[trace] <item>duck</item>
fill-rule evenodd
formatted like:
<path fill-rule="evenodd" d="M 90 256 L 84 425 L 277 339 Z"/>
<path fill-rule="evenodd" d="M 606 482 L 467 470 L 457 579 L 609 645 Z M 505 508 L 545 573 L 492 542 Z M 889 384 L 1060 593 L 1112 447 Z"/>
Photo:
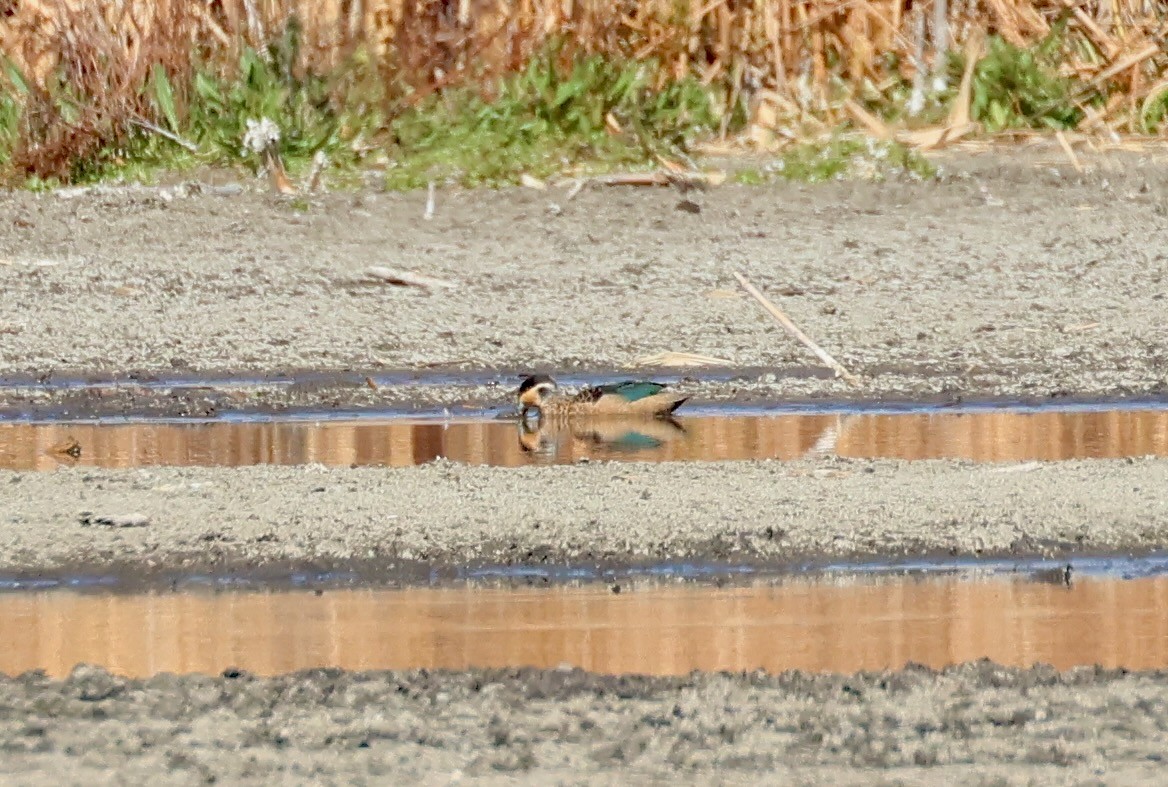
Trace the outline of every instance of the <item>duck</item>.
<path fill-rule="evenodd" d="M 533 410 L 542 418 L 586 418 L 609 417 L 636 418 L 668 418 L 691 397 L 668 390 L 665 384 L 647 381 L 626 381 L 584 388 L 573 395 L 559 395 L 557 383 L 550 376 L 539 374 L 529 376 L 523 381 L 516 393 L 521 413 L 525 419 Z"/>

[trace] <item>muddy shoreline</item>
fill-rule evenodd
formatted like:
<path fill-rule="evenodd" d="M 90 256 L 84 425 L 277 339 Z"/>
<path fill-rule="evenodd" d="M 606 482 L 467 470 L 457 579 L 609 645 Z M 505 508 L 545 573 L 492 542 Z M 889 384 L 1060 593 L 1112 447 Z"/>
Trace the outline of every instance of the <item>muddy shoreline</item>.
<path fill-rule="evenodd" d="M 488 383 L 465 382 L 465 372 L 449 372 L 450 384 L 419 383 L 390 388 L 364 382 L 365 374 L 360 381 L 264 384 L 234 382 L 226 375 L 208 380 L 205 385 L 153 383 L 149 387 L 125 380 L 112 379 L 78 385 L 42 385 L 21 381 L 0 382 L 0 421 L 68 421 L 102 419 L 213 419 L 226 417 L 259 419 L 313 416 L 327 418 L 379 416 L 491 415 L 501 418 L 514 417 L 514 391 L 522 373 L 483 370 L 470 378 L 482 375 L 494 378 Z M 1130 407 L 1141 403 L 1161 407 L 1168 398 L 1168 387 L 1154 385 L 1137 392 L 1125 387 L 1083 394 L 1060 390 L 1044 394 L 944 392 L 867 396 L 851 391 L 806 391 L 797 396 L 788 381 L 830 380 L 830 372 L 819 370 L 796 376 L 763 373 L 756 377 L 736 376 L 725 379 L 724 373 L 693 368 L 684 374 L 647 374 L 689 395 L 688 409 L 777 407 L 801 409 L 943 408 L 960 406 L 1035 407 L 1064 407 L 1077 405 Z M 616 381 L 639 375 L 628 370 L 590 370 L 584 377 L 589 380 Z"/>
<path fill-rule="evenodd" d="M 52 194 L 0 193 L 0 281 L 8 306 L 0 317 L 0 378 L 139 374 L 424 369 L 662 371 L 645 360 L 666 351 L 693 352 L 723 359 L 729 369 L 765 370 L 740 386 L 750 397 L 841 397 L 1134 395 L 1163 392 L 1168 376 L 1165 324 L 1168 167 L 1156 157 L 1116 154 L 1087 160 L 1088 172 L 1026 154 L 955 158 L 940 181 L 720 187 L 700 196 L 700 214 L 676 210 L 677 194 L 668 189 L 589 189 L 568 203 L 557 190 L 442 191 L 434 220 L 422 221 L 424 194 L 338 193 L 311 199 L 306 210 L 264 194 L 161 196 L 148 191 L 96 192 L 65 199 Z M 735 284 L 731 271 L 741 270 L 812 336 L 864 381 L 858 390 L 824 373 L 813 356 L 782 332 Z M 432 291 L 372 282 L 365 272 L 371 266 L 393 267 L 448 279 L 456 288 Z M 402 401 L 394 389 L 360 390 L 330 394 L 351 404 Z M 710 396 L 735 396 L 723 386 Z"/>

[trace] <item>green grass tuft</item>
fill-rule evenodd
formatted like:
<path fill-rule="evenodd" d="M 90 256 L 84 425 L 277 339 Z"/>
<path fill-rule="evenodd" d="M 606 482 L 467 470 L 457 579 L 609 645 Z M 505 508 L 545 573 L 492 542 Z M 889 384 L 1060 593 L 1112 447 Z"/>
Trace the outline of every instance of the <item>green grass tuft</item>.
<path fill-rule="evenodd" d="M 1021 49 L 996 36 L 989 40 L 988 52 L 975 67 L 971 107 L 971 115 L 991 132 L 1012 128 L 1070 129 L 1075 127 L 1084 115 L 1071 99 L 1074 84 L 1058 74 L 1056 56 L 1060 41 L 1061 26 L 1057 26 L 1045 40 L 1033 48 Z"/>
<path fill-rule="evenodd" d="M 391 167 L 385 180 L 389 188 L 415 188 L 429 181 L 451 181 L 466 185 L 514 183 L 522 173 L 543 177 L 580 165 L 598 168 L 649 163 L 656 152 L 671 154 L 684 149 L 695 137 L 709 132 L 716 123 L 710 94 L 692 79 L 670 82 L 657 91 L 649 85 L 657 70 L 649 63 L 612 64 L 597 56 L 575 62 L 566 68 L 558 64 L 554 51 L 534 59 L 523 72 L 503 81 L 497 96 L 491 102 L 465 90 L 435 95 L 395 118 L 389 123 Z M 622 130 L 616 134 L 605 126 L 610 113 Z"/>
<path fill-rule="evenodd" d="M 515 184 L 523 174 L 537 177 L 655 166 L 658 155 L 682 160 L 693 142 L 723 128 L 732 133 L 745 126 L 740 108 L 728 119 L 719 115 L 725 96 L 694 78 L 667 79 L 653 62 L 613 61 L 600 56 L 564 58 L 562 48 L 552 44 L 512 75 L 482 86 L 445 89 L 422 97 L 381 81 L 360 52 L 329 77 L 302 72 L 293 66 L 299 59 L 299 30 L 293 25 L 266 51 L 245 50 L 230 73 L 203 68 L 179 82 L 161 65 L 146 70 L 132 101 L 89 107 L 68 83 L 58 81 L 57 94 L 35 94 L 41 115 L 21 111 L 30 104 L 28 85 L 10 62 L 0 60 L 0 174 L 23 142 L 28 152 L 29 128 L 50 136 L 63 157 L 41 168 L 26 165 L 16 176 L 29 189 L 106 179 L 152 181 L 161 173 L 205 167 L 260 167 L 260 156 L 243 145 L 249 122 L 268 117 L 280 131 L 278 148 L 290 175 L 299 177 L 319 150 L 330 158 L 330 183 L 358 182 L 358 173 L 374 165 L 385 167 L 384 184 L 389 189 L 414 189 L 432 182 L 469 186 Z M 1073 99 L 1076 84 L 1058 74 L 1062 23 L 1040 45 L 1022 50 L 994 36 L 974 71 L 972 115 L 990 131 L 1012 128 L 1068 128 L 1077 125 L 1083 113 Z M 808 182 L 905 174 L 925 178 L 936 174 L 927 160 L 903 146 L 838 135 L 826 142 L 795 145 L 775 165 L 734 173 L 738 183 L 760 183 L 775 178 Z M 884 118 L 902 118 L 908 81 L 857 95 Z M 1160 128 L 1168 117 L 1168 90 L 1146 100 L 1140 120 L 1149 131 Z M 951 89 L 932 98 L 927 117 L 945 117 L 963 66 L 960 55 L 950 57 Z M 71 138 L 71 122 L 81 130 Z"/>
<path fill-rule="evenodd" d="M 8 58 L 0 58 L 0 168 L 7 166 L 18 139 L 21 116 L 21 103 L 28 95 L 28 87 L 19 69 Z"/>
<path fill-rule="evenodd" d="M 354 171 L 378 159 L 388 163 L 385 181 L 387 188 L 416 188 L 430 181 L 496 185 L 516 182 L 522 174 L 544 177 L 576 167 L 593 170 L 649 164 L 657 153 L 675 155 L 717 126 L 712 91 L 690 78 L 655 86 L 659 73 L 652 63 L 611 63 L 598 56 L 562 63 L 554 46 L 531 60 L 524 70 L 499 82 L 490 101 L 466 88 L 437 92 L 411 106 L 408 94 L 391 101 L 384 86 L 362 82 L 360 59 L 331 79 L 296 74 L 289 64 L 295 61 L 295 36 L 285 36 L 281 44 L 264 53 L 245 49 L 231 79 L 218 77 L 208 70 L 198 70 L 191 85 L 174 85 L 164 69 L 155 67 L 140 91 L 153 112 L 149 124 L 132 122 L 115 146 L 107 145 L 67 169 L 71 183 L 113 179 L 150 181 L 163 171 L 185 171 L 201 166 L 260 166 L 259 157 L 242 145 L 248 122 L 268 118 L 281 130 L 278 148 L 290 174 L 300 175 L 318 150 L 327 154 L 334 174 Z M 12 75 L 0 90 L 0 164 L 15 143 L 21 123 Z M 615 134 L 605 123 L 611 116 L 622 130 Z M 35 187 L 47 182 L 33 175 L 26 184 Z"/>
<path fill-rule="evenodd" d="M 926 179 L 937 176 L 936 169 L 928 160 L 918 153 L 896 142 L 881 142 L 865 137 L 834 136 L 825 142 L 799 144 L 787 149 L 779 160 L 760 169 L 745 169 L 734 173 L 734 180 L 741 184 L 755 185 L 775 179 L 798 182 L 813 183 L 842 179 L 882 180 L 888 177 L 905 176 Z"/>

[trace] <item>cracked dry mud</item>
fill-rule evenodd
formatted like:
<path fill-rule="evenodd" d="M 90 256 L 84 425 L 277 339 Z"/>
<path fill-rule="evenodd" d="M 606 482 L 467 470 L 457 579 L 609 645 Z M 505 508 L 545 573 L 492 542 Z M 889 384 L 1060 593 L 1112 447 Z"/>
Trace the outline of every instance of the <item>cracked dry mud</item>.
<path fill-rule="evenodd" d="M 5 389 L 0 406 L 8 414 L 154 412 L 181 416 L 252 408 L 503 405 L 507 381 L 520 370 L 615 370 L 670 349 L 724 358 L 742 373 L 729 383 L 686 382 L 704 401 L 829 397 L 933 399 L 1161 395 L 1167 378 L 1168 167 L 1154 156 L 1085 157 L 1088 173 L 1023 153 L 947 162 L 942 182 L 720 188 L 698 196 L 701 213 L 680 212 L 670 190 L 586 190 L 570 202 L 554 191 L 441 191 L 434 220 L 421 220 L 424 195 L 332 194 L 301 210 L 263 195 L 164 197 L 144 190 L 79 196 L 0 194 L 0 375 L 10 380 L 322 371 L 354 374 L 356 382 L 234 391 Z M 914 669 L 871 676 L 710 676 L 657 680 L 537 672 L 391 675 L 301 674 L 268 679 L 165 676 L 133 683 L 86 669 L 62 684 L 31 677 L 0 681 L 0 775 L 16 783 L 381 782 L 395 776 L 497 783 L 662 782 L 925 783 L 1153 781 L 1162 761 L 1167 677 L 1082 670 L 1067 675 L 969 665 L 939 674 Z M 497 469 L 435 465 L 397 470 L 308 468 L 71 470 L 45 475 L 0 473 L 0 561 L 10 574 L 65 568 L 149 572 L 171 568 L 372 561 L 371 565 L 578 559 L 624 561 L 692 554 L 767 562 L 857 554 L 1036 554 L 1161 549 L 1168 540 L 1167 461 L 1143 459 L 1047 464 L 1021 472 L 957 462 L 712 463 Z M 865 382 L 857 391 L 832 378 L 737 291 L 730 270 L 740 270 Z M 367 372 L 423 369 L 498 370 L 500 385 L 371 389 L 360 382 Z M 368 266 L 392 266 L 454 281 L 459 287 L 434 293 L 363 281 Z M 146 526 L 82 527 L 83 510 L 94 516 L 143 515 Z"/>

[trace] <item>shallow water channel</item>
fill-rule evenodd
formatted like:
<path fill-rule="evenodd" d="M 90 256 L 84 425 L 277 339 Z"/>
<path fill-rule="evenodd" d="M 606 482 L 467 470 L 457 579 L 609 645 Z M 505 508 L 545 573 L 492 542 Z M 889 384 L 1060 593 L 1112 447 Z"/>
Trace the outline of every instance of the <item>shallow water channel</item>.
<path fill-rule="evenodd" d="M 1168 667 L 1168 576 L 1128 579 L 1088 577 L 1069 583 L 1015 578 L 889 577 L 790 579 L 774 584 L 729 587 L 658 585 L 617 593 L 603 585 L 508 589 L 478 587 L 392 590 L 354 589 L 273 592 L 98 594 L 59 591 L 0 595 L 0 630 L 20 633 L 0 649 L 0 672 L 13 674 L 34 668 L 65 676 L 77 662 L 97 663 L 126 676 L 145 676 L 161 672 L 218 672 L 233 667 L 265 675 L 322 666 L 364 669 L 573 666 L 604 673 L 683 674 L 693 670 L 848 671 L 900 668 L 908 661 L 936 667 L 986 657 L 1007 665 L 1051 664 L 1058 668 L 1089 664 L 1136 669 Z"/>
<path fill-rule="evenodd" d="M 156 465 L 223 466 L 321 464 L 331 466 L 409 466 L 441 458 L 477 465 L 565 464 L 585 460 L 678 461 L 771 459 L 786 460 L 831 455 L 851 458 L 964 459 L 982 462 L 1168 456 L 1168 409 L 1075 409 L 1024 411 L 975 409 L 966 411 L 802 413 L 705 413 L 668 420 L 607 421 L 525 426 L 510 420 L 377 418 L 310 420 L 133 421 L 0 423 L 0 469 L 47 470 L 62 466 L 130 467 Z"/>
<path fill-rule="evenodd" d="M 266 675 L 322 665 L 349 668 L 579 667 L 606 673 L 684 674 L 692 670 L 849 671 L 898 668 L 911 661 L 936 667 L 984 657 L 1009 665 L 1051 664 L 1059 668 L 1090 664 L 1137 669 L 1168 667 L 1168 562 L 1143 572 L 1136 558 L 1134 578 L 1108 573 L 1064 573 L 1060 563 L 1042 575 L 979 572 L 976 563 L 942 576 L 895 575 L 841 567 L 812 575 L 792 571 L 766 578 L 739 575 L 732 585 L 676 582 L 687 573 L 672 569 L 658 582 L 651 571 L 632 583 L 563 571 L 539 587 L 503 588 L 489 580 L 522 581 L 525 567 L 508 567 L 499 573 L 465 571 L 454 585 L 398 589 L 334 586 L 321 590 L 284 587 L 132 593 L 56 589 L 31 591 L 18 583 L 0 595 L 0 631 L 22 632 L 0 648 L 0 673 L 39 669 L 63 676 L 78 662 L 97 663 L 126 676 L 239 668 Z M 846 457 L 1013 462 L 1168 455 L 1168 408 L 1075 408 L 787 412 L 699 409 L 674 421 L 624 421 L 531 428 L 509 420 L 481 418 L 296 417 L 197 421 L 116 420 L 0 423 L 0 469 L 47 472 L 61 467 L 236 466 L 256 464 L 405 467 L 441 458 L 479 465 L 568 464 L 584 460 L 690 461 Z"/>

